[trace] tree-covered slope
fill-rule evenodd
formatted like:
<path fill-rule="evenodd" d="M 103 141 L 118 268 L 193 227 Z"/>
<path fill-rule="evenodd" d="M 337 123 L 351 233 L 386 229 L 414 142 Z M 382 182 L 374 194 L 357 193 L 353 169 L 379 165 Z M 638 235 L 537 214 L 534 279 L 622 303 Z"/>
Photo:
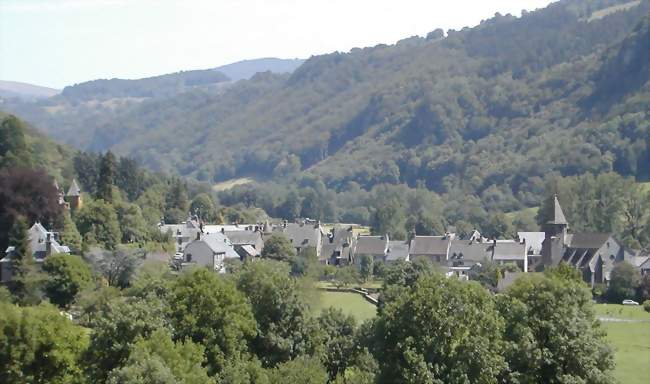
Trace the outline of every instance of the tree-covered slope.
<path fill-rule="evenodd" d="M 188 90 L 199 87 L 208 87 L 230 80 L 227 76 L 215 70 L 194 70 L 134 80 L 118 79 L 99 79 L 69 86 L 64 88 L 61 95 L 63 99 L 69 101 L 102 100 L 127 97 L 142 98 L 173 96 Z"/>
<path fill-rule="evenodd" d="M 54 101 L 8 107 L 59 139 L 94 150 L 110 149 L 139 159 L 154 169 L 170 170 L 211 182 L 244 175 L 283 176 L 304 172 L 321 176 L 328 186 L 339 188 L 351 180 L 367 187 L 382 183 L 422 184 L 440 193 L 464 193 L 477 195 L 483 200 L 497 200 L 495 205 L 506 210 L 539 203 L 544 177 L 554 173 L 569 175 L 614 171 L 643 179 L 649 177 L 650 148 L 647 112 L 650 104 L 647 80 L 647 37 L 642 17 L 650 12 L 650 0 L 620 8 L 628 1 L 564 0 L 518 18 L 498 15 L 474 28 L 448 32 L 434 31 L 426 38 L 409 38 L 390 46 L 385 45 L 313 57 L 290 75 L 259 74 L 224 90 L 199 89 L 168 97 L 98 106 L 90 102 Z M 619 85 L 617 97 L 610 98 L 612 84 Z M 607 96 L 607 109 L 601 108 L 603 94 Z"/>

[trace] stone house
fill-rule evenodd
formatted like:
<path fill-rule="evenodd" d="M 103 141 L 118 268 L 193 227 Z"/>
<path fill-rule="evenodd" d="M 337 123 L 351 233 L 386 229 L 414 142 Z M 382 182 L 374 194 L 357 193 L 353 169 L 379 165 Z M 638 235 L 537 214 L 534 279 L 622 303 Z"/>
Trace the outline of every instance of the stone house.
<path fill-rule="evenodd" d="M 239 255 L 235 250 L 232 244 L 225 235 L 219 232 L 207 234 L 202 234 L 199 232 L 196 239 L 185 246 L 183 254 L 183 267 L 190 265 L 196 265 L 206 267 L 213 271 L 224 272 L 225 268 L 224 262 L 228 259 L 241 259 Z"/>
<path fill-rule="evenodd" d="M 56 254 L 70 254 L 70 248 L 59 243 L 58 238 L 58 234 L 48 230 L 37 221 L 28 231 L 30 249 L 32 253 L 33 260 L 37 265 L 41 265 L 48 256 Z M 0 261 L 0 282 L 9 282 L 12 278 L 12 267 L 11 263 L 15 246 L 9 246 L 5 252 L 5 256 Z"/>
<path fill-rule="evenodd" d="M 389 238 L 387 234 L 383 236 L 360 236 L 358 237 L 353 251 L 354 263 L 359 264 L 362 256 L 366 255 L 372 257 L 374 262 L 385 262 L 389 248 Z"/>

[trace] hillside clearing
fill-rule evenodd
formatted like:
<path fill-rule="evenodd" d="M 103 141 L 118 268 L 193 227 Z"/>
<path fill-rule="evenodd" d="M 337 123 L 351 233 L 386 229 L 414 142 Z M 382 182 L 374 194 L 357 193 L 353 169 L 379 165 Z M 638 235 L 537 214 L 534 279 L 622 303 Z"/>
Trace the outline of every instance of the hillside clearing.
<path fill-rule="evenodd" d="M 227 190 L 237 186 L 249 184 L 255 181 L 253 178 L 247 177 L 242 178 L 236 178 L 217 183 L 212 186 L 212 188 L 215 192 L 219 192 Z"/>
<path fill-rule="evenodd" d="M 616 12 L 625 11 L 632 8 L 637 6 L 640 4 L 640 0 L 636 0 L 628 3 L 616 5 L 606 8 L 593 12 L 591 16 L 586 20 L 589 22 L 596 20 L 601 19 L 607 16 Z"/>

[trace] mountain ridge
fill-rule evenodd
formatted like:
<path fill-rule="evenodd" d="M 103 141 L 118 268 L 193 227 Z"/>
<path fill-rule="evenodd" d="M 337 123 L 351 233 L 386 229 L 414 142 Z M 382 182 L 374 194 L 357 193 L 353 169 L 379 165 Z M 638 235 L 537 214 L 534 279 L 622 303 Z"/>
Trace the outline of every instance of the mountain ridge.
<path fill-rule="evenodd" d="M 290 74 L 261 73 L 216 92 L 209 89 L 196 89 L 165 99 L 147 100 L 100 112 L 90 107 L 64 105 L 16 106 L 15 112 L 62 139 L 91 150 L 110 150 L 133 155 L 152 168 L 211 181 L 258 174 L 280 178 L 300 175 L 321 178 L 327 186 L 341 190 L 353 182 L 367 189 L 380 183 L 422 185 L 439 193 L 462 193 L 475 195 L 506 211 L 538 203 L 545 177 L 553 174 L 572 175 L 613 171 L 646 179 L 650 144 L 628 144 L 645 136 L 646 88 L 629 89 L 605 113 L 593 114 L 589 98 L 599 86 L 597 72 L 605 67 L 607 52 L 616 51 L 650 9 L 650 1 L 586 22 L 591 13 L 625 1 L 564 0 L 520 17 L 498 15 L 473 29 L 449 32 L 445 38 L 408 38 L 394 45 L 383 45 L 312 57 Z M 65 108 L 66 125 L 60 123 L 46 108 Z"/>
<path fill-rule="evenodd" d="M 0 80 L 0 99 L 5 98 L 18 98 L 28 100 L 32 100 L 48 98 L 56 95 L 62 91 L 57 89 L 23 82 Z"/>

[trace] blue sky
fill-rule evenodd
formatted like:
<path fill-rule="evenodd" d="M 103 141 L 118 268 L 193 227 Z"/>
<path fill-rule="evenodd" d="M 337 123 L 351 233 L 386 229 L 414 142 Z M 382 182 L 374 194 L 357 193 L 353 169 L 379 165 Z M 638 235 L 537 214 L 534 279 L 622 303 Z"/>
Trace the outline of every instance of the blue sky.
<path fill-rule="evenodd" d="M 210 68 L 240 60 L 263 57 L 306 58 L 313 55 L 391 42 L 413 35 L 423 35 L 437 28 L 456 29 L 474 25 L 498 12 L 519 15 L 522 9 L 531 10 L 548 5 L 550 0 L 321 0 L 10 0 L 0 0 L 0 80 L 20 81 L 58 88 L 80 82 L 100 78 L 139 78 L 182 70 Z"/>

